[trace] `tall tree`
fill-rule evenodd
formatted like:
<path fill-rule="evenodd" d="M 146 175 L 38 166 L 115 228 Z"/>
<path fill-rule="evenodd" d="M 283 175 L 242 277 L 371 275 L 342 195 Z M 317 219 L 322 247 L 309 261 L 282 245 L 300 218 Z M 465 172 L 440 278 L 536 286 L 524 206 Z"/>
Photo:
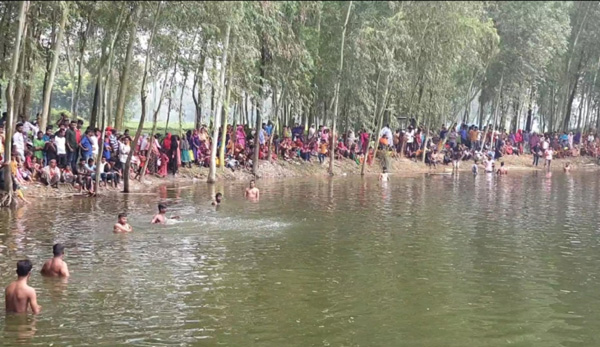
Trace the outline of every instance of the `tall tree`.
<path fill-rule="evenodd" d="M 53 55 L 47 85 L 45 89 L 42 112 L 40 123 L 40 128 L 44 130 L 48 122 L 50 110 L 50 99 L 56 71 L 61 50 L 61 46 L 65 28 L 69 12 L 69 5 L 64 1 L 59 1 L 62 11 L 61 20 L 55 40 L 53 44 L 52 53 Z"/>

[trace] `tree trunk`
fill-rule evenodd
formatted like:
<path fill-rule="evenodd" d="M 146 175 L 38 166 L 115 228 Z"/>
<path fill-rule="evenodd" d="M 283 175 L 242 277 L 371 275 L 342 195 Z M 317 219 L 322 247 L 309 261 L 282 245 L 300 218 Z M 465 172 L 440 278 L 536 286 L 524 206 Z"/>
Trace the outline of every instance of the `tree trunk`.
<path fill-rule="evenodd" d="M 100 88 L 102 76 L 101 75 L 100 70 L 99 70 L 96 77 L 95 91 L 94 94 L 92 108 L 90 118 L 90 122 L 89 126 L 92 128 L 96 127 L 96 123 L 99 115 L 100 107 L 100 96 L 101 90 Z"/>
<path fill-rule="evenodd" d="M 184 69 L 184 77 L 180 95 L 179 104 L 179 132 L 180 136 L 184 137 L 183 130 L 183 124 L 182 126 L 183 118 L 183 103 L 182 103 L 186 85 L 188 77 L 188 73 L 187 69 L 188 68 Z"/>
<path fill-rule="evenodd" d="M 54 81 L 56 70 L 58 63 L 58 59 L 60 55 L 61 49 L 61 44 L 68 15 L 68 6 L 64 1 L 60 1 L 60 5 L 62 8 L 62 13 L 61 20 L 57 36 L 52 49 L 53 53 L 53 57 L 48 79 L 48 82 L 45 90 L 43 104 L 41 119 L 40 124 L 40 129 L 44 129 L 48 123 L 49 116 L 50 110 L 50 98 Z"/>
<path fill-rule="evenodd" d="M 228 78 L 226 88 L 226 98 L 225 103 L 223 107 L 223 117 L 221 137 L 221 144 L 219 154 L 219 161 L 222 173 L 225 169 L 224 158 L 225 160 L 225 149 L 227 144 L 226 139 L 227 130 L 228 122 L 228 115 L 229 111 L 230 99 L 232 80 L 232 65 L 234 61 L 235 57 L 235 53 L 232 53 L 231 61 L 228 67 Z M 233 45 L 234 48 L 236 43 L 234 40 Z"/>
<path fill-rule="evenodd" d="M 335 139 L 337 137 L 336 132 L 336 122 L 338 114 L 339 93 L 340 89 L 341 79 L 341 75 L 343 70 L 344 52 L 345 36 L 351 10 L 352 5 L 352 1 L 350 1 L 348 7 L 345 22 L 342 29 L 342 33 L 340 53 L 340 63 L 339 68 L 337 72 L 337 81 L 336 81 L 334 97 L 335 97 L 332 129 L 331 140 L 330 152 L 329 173 L 331 175 L 333 175 L 334 147 L 337 142 Z"/>
<path fill-rule="evenodd" d="M 204 75 L 206 60 L 206 54 L 204 54 L 206 43 L 205 43 L 202 50 L 200 54 L 200 58 L 199 67 L 194 77 L 194 81 L 192 90 L 192 94 L 193 100 L 195 104 L 196 109 L 195 124 L 195 129 L 200 129 L 202 122 L 202 110 L 204 79 L 203 77 Z M 197 98 L 196 95 L 196 85 L 198 85 Z"/>
<path fill-rule="evenodd" d="M 29 1 L 22 1 L 20 5 L 19 12 L 16 37 L 14 44 L 11 69 L 9 79 L 6 96 L 7 104 L 7 113 L 6 124 L 11 124 L 14 116 L 14 104 L 13 100 L 14 94 L 14 86 L 19 62 L 19 58 L 21 47 L 21 42 L 26 20 L 26 13 L 29 7 Z M 4 188 L 6 194 L 0 203 L 0 206 L 9 206 L 12 202 L 13 191 L 12 186 L 11 165 L 13 127 L 6 127 L 5 133 L 4 154 L 4 166 L 3 170 L 4 182 L 5 183 Z"/>
<path fill-rule="evenodd" d="M 172 108 L 173 88 L 173 84 L 177 69 L 178 57 L 178 55 L 175 60 L 175 63 L 173 72 L 169 86 L 170 91 L 169 92 L 169 102 L 168 106 L 167 117 L 164 132 L 167 133 L 168 126 L 170 119 L 170 115 Z M 167 78 L 168 72 L 165 72 L 165 81 Z M 162 92 L 161 90 L 161 94 L 162 96 Z"/>
<path fill-rule="evenodd" d="M 146 53 L 144 70 L 140 92 L 141 98 L 141 108 L 142 106 L 140 121 L 129 153 L 123 170 L 124 184 L 124 192 L 129 194 L 129 172 L 132 156 L 135 149 L 143 128 L 146 112 L 146 101 L 147 95 L 146 86 L 146 82 L 153 39 L 156 31 L 157 22 L 160 15 L 161 6 L 161 2 L 158 2 L 157 9 L 154 17 L 154 21 L 148 44 Z"/>
<path fill-rule="evenodd" d="M 135 12 L 133 16 L 129 34 L 126 56 L 121 75 L 117 100 L 117 106 L 115 118 L 115 129 L 123 129 L 124 121 L 124 117 L 125 101 L 127 93 L 131 63 L 133 58 L 133 49 L 137 35 L 137 28 L 142 7 L 142 6 L 135 4 Z"/>
<path fill-rule="evenodd" d="M 219 88 L 219 93 L 218 97 L 216 111 L 220 112 L 222 105 L 224 96 L 225 82 L 225 75 L 227 67 L 227 58 L 229 43 L 230 33 L 231 29 L 229 24 L 227 24 L 225 39 L 222 56 L 220 69 Z M 220 117 L 216 114 L 214 114 L 214 123 L 212 145 L 211 152 L 210 165 L 210 169 L 207 182 L 212 183 L 216 182 L 216 160 L 217 144 L 219 125 L 219 121 Z"/>
<path fill-rule="evenodd" d="M 579 73 L 577 73 L 575 78 L 573 87 L 567 101 L 567 106 L 565 115 L 563 125 L 562 124 L 563 131 L 568 131 L 571 118 L 572 107 L 572 103 L 574 99 L 577 89 L 579 77 Z"/>
<path fill-rule="evenodd" d="M 259 134 L 262 128 L 261 125 L 261 117 L 263 112 L 264 102 L 263 97 L 264 91 L 265 69 L 266 62 L 267 58 L 267 50 L 264 38 L 262 42 L 261 53 L 260 76 L 258 99 L 256 103 L 255 131 L 254 142 L 254 146 L 252 164 L 252 172 L 255 177 L 258 177 L 259 159 L 260 145 Z"/>
<path fill-rule="evenodd" d="M 83 70 L 83 65 L 84 59 L 85 49 L 87 45 L 87 39 L 91 30 L 91 26 L 90 22 L 91 20 L 92 10 L 88 15 L 86 27 L 86 31 L 82 33 L 80 42 L 80 52 L 79 50 L 80 55 L 78 65 L 78 72 L 76 92 L 75 95 L 73 115 L 74 119 L 76 119 L 78 115 L 79 102 L 81 94 L 81 90 L 83 75 L 82 76 Z"/>

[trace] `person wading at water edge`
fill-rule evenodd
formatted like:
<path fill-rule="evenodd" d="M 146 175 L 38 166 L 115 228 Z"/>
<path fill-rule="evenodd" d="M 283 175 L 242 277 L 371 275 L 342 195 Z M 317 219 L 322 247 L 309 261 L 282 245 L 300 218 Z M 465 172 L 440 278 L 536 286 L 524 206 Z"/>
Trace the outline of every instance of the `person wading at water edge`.
<path fill-rule="evenodd" d="M 55 277 L 69 277 L 70 275 L 67 264 L 63 261 L 64 255 L 64 245 L 58 243 L 53 246 L 53 253 L 54 257 L 51 259 L 46 261 L 43 266 L 40 273 L 44 276 Z"/>
<path fill-rule="evenodd" d="M 34 314 L 39 314 L 41 310 L 41 306 L 37 304 L 37 296 L 35 290 L 27 284 L 31 272 L 32 266 L 31 262 L 28 260 L 22 260 L 17 262 L 17 271 L 18 279 L 7 286 L 5 290 L 5 308 L 7 313 L 26 313 L 29 305 Z"/>
<path fill-rule="evenodd" d="M 260 196 L 260 194 L 259 189 L 255 187 L 255 181 L 251 179 L 249 188 L 246 189 L 245 193 L 245 197 L 252 200 L 258 200 Z"/>

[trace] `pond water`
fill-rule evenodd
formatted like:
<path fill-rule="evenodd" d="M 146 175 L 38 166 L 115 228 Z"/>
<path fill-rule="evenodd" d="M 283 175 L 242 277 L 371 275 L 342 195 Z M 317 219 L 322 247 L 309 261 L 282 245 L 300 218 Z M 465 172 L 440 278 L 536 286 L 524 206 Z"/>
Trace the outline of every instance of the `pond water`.
<path fill-rule="evenodd" d="M 30 283 L 36 289 L 43 312 L 38 316 L 0 316 L 1 345 L 73 345 L 310 346 L 600 346 L 600 230 L 598 225 L 600 180 L 596 172 L 554 173 L 551 178 L 542 173 L 511 173 L 508 177 L 435 175 L 410 178 L 391 177 L 390 183 L 380 183 L 374 178 L 317 178 L 259 182 L 261 202 L 253 203 L 243 200 L 243 185 L 167 184 L 148 194 L 117 195 L 92 199 L 82 198 L 45 200 L 17 210 L 0 212 L 0 284 L 5 287 L 15 276 L 15 261 L 27 257 L 35 263 Z M 68 281 L 45 279 L 38 274 L 55 241 L 66 244 L 66 259 L 72 275 Z M 181 215 L 182 221 L 164 226 L 148 224 L 160 200 L 168 203 L 170 214 Z M 111 232 L 118 213 L 127 209 L 134 233 L 120 236 Z M 226 200 L 218 210 L 209 205 L 215 191 L 223 191 Z"/>

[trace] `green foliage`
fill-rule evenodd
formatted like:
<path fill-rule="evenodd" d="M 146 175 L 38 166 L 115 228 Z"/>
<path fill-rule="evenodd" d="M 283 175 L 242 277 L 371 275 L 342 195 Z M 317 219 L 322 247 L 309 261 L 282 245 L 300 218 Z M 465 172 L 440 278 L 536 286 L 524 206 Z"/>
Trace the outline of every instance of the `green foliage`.
<path fill-rule="evenodd" d="M 414 117 L 421 124 L 433 126 L 462 120 L 488 122 L 495 118 L 489 113 L 497 102 L 499 106 L 498 128 L 524 122 L 519 117 L 529 105 L 539 110 L 538 120 L 556 128 L 565 116 L 570 94 L 577 99 L 587 98 L 590 110 L 600 104 L 598 70 L 600 58 L 600 7 L 597 2 L 512 2 L 496 1 L 414 2 L 355 2 L 346 32 L 345 59 L 340 92 L 340 117 L 342 128 L 373 127 L 378 114 L 388 110 L 392 123 L 396 116 Z M 231 28 L 230 56 L 232 100 L 237 103 L 242 95 L 249 95 L 253 103 L 260 94 L 265 101 L 277 98 L 290 117 L 308 117 L 308 113 L 319 123 L 328 122 L 337 73 L 342 26 L 347 2 L 292 1 L 270 2 L 163 2 L 151 54 L 149 80 L 159 80 L 176 72 L 173 83 L 168 85 L 167 98 L 178 101 L 173 92 L 185 86 L 190 92 L 192 81 L 203 81 L 200 100 L 204 115 L 209 111 L 211 89 L 221 68 L 218 63 L 223 47 L 223 30 L 228 24 Z M 137 118 L 134 112 L 138 107 L 143 58 L 156 7 L 156 2 L 95 2 L 71 1 L 65 42 L 52 92 L 52 108 L 70 110 L 79 80 L 78 63 L 83 59 L 78 111 L 88 119 L 92 109 L 98 71 L 110 53 L 114 58 L 111 74 L 114 94 L 124 87 L 126 98 L 126 119 Z M 28 36 L 24 44 L 30 52 L 23 76 L 23 83 L 31 88 L 30 109 L 33 114 L 40 108 L 47 63 L 53 53 L 49 50 L 60 14 L 59 2 L 31 2 Z M 120 85 L 130 29 L 138 21 L 130 79 Z M 0 28 L 11 28 L 17 12 L 16 4 L 4 1 L 0 6 Z M 0 39 L 9 53 L 15 30 L 3 30 Z M 468 112 L 471 99 L 479 101 L 483 119 L 479 120 Z M 6 78 L 8 54 L 0 62 L 0 74 Z M 266 106 L 267 118 L 284 117 Z M 110 38 L 117 34 L 114 52 L 108 52 Z M 142 10 L 139 19 L 133 14 L 140 5 Z M 266 53 L 266 61 L 260 61 L 263 49 Z M 188 108 L 183 105 L 174 105 L 173 109 Z M 261 82 L 261 67 L 266 75 Z M 258 93 L 262 81 L 264 93 Z M 183 103 L 192 103 L 187 95 Z"/>

